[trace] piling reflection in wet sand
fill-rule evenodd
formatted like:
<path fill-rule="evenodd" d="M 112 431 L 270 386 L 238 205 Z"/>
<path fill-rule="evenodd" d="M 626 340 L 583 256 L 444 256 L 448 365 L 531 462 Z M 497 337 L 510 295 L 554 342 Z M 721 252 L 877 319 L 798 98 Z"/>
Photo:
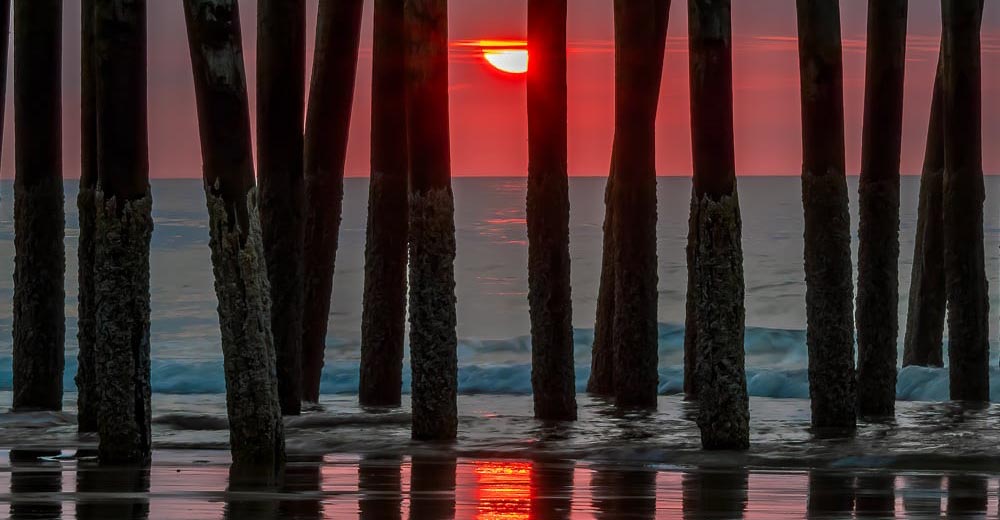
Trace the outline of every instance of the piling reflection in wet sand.
<path fill-rule="evenodd" d="M 943 479 L 938 475 L 915 475 L 904 477 L 905 487 L 902 493 L 903 510 L 909 515 L 915 516 L 928 515 L 938 516 L 941 512 L 942 483 Z"/>
<path fill-rule="evenodd" d="M 76 514 L 78 520 L 102 520 L 111 519 L 134 520 L 148 520 L 150 516 L 150 469 L 146 467 L 101 467 L 93 461 L 79 460 L 77 465 L 76 482 L 77 497 Z"/>
<path fill-rule="evenodd" d="M 226 492 L 226 503 L 222 520 L 241 520 L 245 519 L 262 520 L 277 520 L 281 517 L 280 512 L 279 487 L 270 468 L 257 469 L 244 466 L 231 465 L 229 471 L 229 486 Z"/>
<path fill-rule="evenodd" d="M 60 451 L 15 450 L 10 452 L 11 473 L 10 478 L 10 491 L 13 497 L 10 509 L 10 519 L 21 520 L 51 518 L 60 518 L 62 511 L 61 503 L 56 495 L 62 491 L 62 468 L 60 462 L 44 459 L 61 455 Z M 31 494 L 23 498 L 18 498 L 18 494 Z"/>
<path fill-rule="evenodd" d="M 360 460 L 358 470 L 359 510 L 361 520 L 402 520 L 402 458 L 397 456 L 378 457 L 374 456 L 365 456 Z"/>
<path fill-rule="evenodd" d="M 572 497 L 576 467 L 574 461 L 554 461 L 550 462 L 535 462 L 532 466 L 530 483 L 531 491 L 530 518 L 534 520 L 569 520 L 572 515 Z"/>
<path fill-rule="evenodd" d="M 988 480 L 984 477 L 977 475 L 962 475 L 952 474 L 947 477 L 947 502 L 946 511 L 948 517 L 974 517 L 987 514 L 988 506 Z"/>
<path fill-rule="evenodd" d="M 684 473 L 682 481 L 682 504 L 684 519 L 720 518 L 735 519 L 744 517 L 747 508 L 748 498 L 748 473 L 742 470 L 728 471 L 700 470 Z"/>
<path fill-rule="evenodd" d="M 895 492 L 896 476 L 892 474 L 880 473 L 858 475 L 856 479 L 855 506 L 857 517 L 876 517 L 881 518 L 892 517 L 895 511 Z"/>
<path fill-rule="evenodd" d="M 854 473 L 825 470 L 811 470 L 808 475 L 807 516 L 811 518 L 836 518 L 844 516 L 850 516 L 854 509 L 855 498 L 854 493 Z"/>
<path fill-rule="evenodd" d="M 414 455 L 411 464 L 410 499 L 410 520 L 449 520 L 455 518 L 456 508 L 456 480 L 457 460 L 453 457 L 443 457 L 423 455 Z"/>
<path fill-rule="evenodd" d="M 290 459 L 286 466 L 281 491 L 283 497 L 279 506 L 279 518 L 294 518 L 300 520 L 321 520 L 324 516 L 321 491 L 323 457 L 304 457 L 297 459 Z"/>
<path fill-rule="evenodd" d="M 643 520 L 655 518 L 657 508 L 656 483 L 657 472 L 646 468 L 626 466 L 594 466 L 590 487 L 593 507 L 599 520 L 616 520 L 625 518 Z"/>

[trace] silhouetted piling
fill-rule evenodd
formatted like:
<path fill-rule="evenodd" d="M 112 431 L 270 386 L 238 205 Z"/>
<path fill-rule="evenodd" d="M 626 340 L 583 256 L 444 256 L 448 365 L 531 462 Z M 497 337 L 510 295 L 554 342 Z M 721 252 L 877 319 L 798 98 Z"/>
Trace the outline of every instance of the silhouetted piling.
<path fill-rule="evenodd" d="M 10 38 L 0 38 L 0 95 L 5 100 L 7 92 L 8 60 L 9 43 Z M 10 22 L 11 0 L 0 0 L 0 30 L 0 34 L 10 35 Z M 0 123 L 3 123 L 5 118 L 5 102 L 0 107 Z M 2 148 L 4 132 L 0 131 L 0 148 Z"/>
<path fill-rule="evenodd" d="M 923 171 L 921 178 L 913 266 L 912 270 L 906 332 L 904 343 L 903 366 L 913 365 L 943 367 L 943 335 L 947 304 L 946 300 L 944 254 L 943 185 L 945 162 L 944 139 L 943 54 L 939 59 L 935 80 Z"/>
<path fill-rule="evenodd" d="M 15 147 L 16 165 L 14 189 L 15 263 L 13 305 L 13 411 L 62 410 L 65 330 L 65 303 L 64 197 L 62 174 L 62 109 L 61 88 L 62 0 L 16 0 L 14 4 Z"/>
<path fill-rule="evenodd" d="M 95 263 L 96 223 L 95 195 L 98 181 L 96 79 L 94 45 L 94 10 L 97 0 L 81 0 L 81 169 L 77 201 L 79 228 L 78 257 L 78 302 L 77 333 L 78 347 L 76 376 L 78 429 L 82 432 L 96 432 L 98 427 L 99 401 L 95 367 L 96 333 L 96 308 L 94 275 Z"/>
<path fill-rule="evenodd" d="M 453 191 L 451 187 L 448 91 L 448 29 L 446 0 L 407 0 L 405 11 L 405 25 L 407 37 L 407 110 L 408 152 L 410 164 L 409 305 L 412 388 L 412 435 L 416 440 L 451 440 L 457 435 L 457 351 L 454 261 L 456 252 Z"/>
<path fill-rule="evenodd" d="M 614 254 L 615 248 L 612 198 L 615 168 L 614 163 L 614 152 L 612 152 L 611 166 L 604 194 L 605 213 L 603 227 L 603 240 L 602 259 L 592 349 L 591 372 L 586 391 L 593 395 L 614 396 L 614 356 L 613 333 L 615 280 L 614 275 Z"/>
<path fill-rule="evenodd" d="M 304 169 L 306 204 L 304 254 L 304 293 L 302 351 L 302 397 L 305 402 L 318 402 L 324 357 L 342 210 L 344 172 L 356 76 L 363 4 L 362 0 L 322 0 L 319 4 L 315 53 L 306 125 Z"/>
<path fill-rule="evenodd" d="M 99 384 L 99 456 L 102 464 L 141 464 L 150 461 L 150 322 L 149 255 L 153 226 L 148 175 L 146 64 L 146 4 L 144 0 L 97 0 L 95 15 L 95 60 L 97 88 L 99 186 L 95 195 L 96 217 L 95 270 L 96 324 L 95 375 Z"/>
<path fill-rule="evenodd" d="M 858 289 L 856 314 L 858 350 L 858 410 L 862 416 L 892 416 L 895 410 L 898 321 L 899 197 L 908 0 L 871 0 L 869 5 L 866 85 L 861 174 L 859 184 L 860 204 L 858 264 Z"/>
<path fill-rule="evenodd" d="M 395 456 L 363 456 L 358 464 L 359 520 L 402 520 L 402 513 L 403 491 L 402 486 L 401 457 Z"/>
<path fill-rule="evenodd" d="M 365 256 L 365 273 L 362 316 L 359 400 L 362 405 L 383 406 L 397 406 L 401 403 L 403 357 L 405 337 L 408 212 L 408 170 L 405 103 L 405 65 L 406 43 L 403 21 L 405 0 L 376 0 L 374 8 L 374 25 L 371 134 L 371 168 Z"/>
<path fill-rule="evenodd" d="M 614 185 L 611 191 L 614 233 L 614 309 L 613 336 L 616 404 L 627 407 L 655 407 L 657 402 L 658 378 L 658 358 L 656 216 L 655 122 L 660 90 L 670 0 L 616 0 L 614 4 L 616 53 L 616 113 L 615 118 Z"/>
<path fill-rule="evenodd" d="M 62 508 L 60 495 L 63 491 L 62 463 L 41 458 L 61 455 L 61 451 L 11 450 L 9 472 L 11 501 L 9 518 L 13 520 L 62 519 Z"/>
<path fill-rule="evenodd" d="M 802 183 L 805 220 L 805 259 L 807 318 L 807 335 L 812 424 L 817 427 L 855 428 L 856 422 L 856 388 L 854 364 L 853 283 L 850 243 L 851 231 L 845 170 L 843 67 L 839 0 L 797 0 L 799 44 L 801 75 L 803 134 L 803 166 Z"/>
<path fill-rule="evenodd" d="M 456 477 L 457 463 L 454 458 L 435 458 L 431 456 L 417 455 L 412 458 L 410 473 L 410 519 L 443 520 L 455 519 L 456 515 Z"/>
<path fill-rule="evenodd" d="M 943 89 L 942 64 L 939 60 L 933 93 L 932 105 L 923 168 L 920 182 L 916 232 L 902 365 L 943 367 L 942 343 L 946 311 L 945 277 L 944 268 L 943 191 L 944 161 L 943 112 Z"/>
<path fill-rule="evenodd" d="M 985 267 L 983 223 L 983 208 L 985 196 L 982 160 L 982 113 L 980 24 L 982 13 L 980 3 L 966 0 L 943 0 L 943 86 L 945 166 L 943 185 L 946 289 L 948 308 L 950 395 L 952 400 L 989 401 L 989 298 Z"/>
<path fill-rule="evenodd" d="M 185 16 L 196 90 L 205 188 L 209 217 L 210 239 L 225 369 L 231 451 L 234 464 L 278 468 L 284 461 L 284 438 L 277 386 L 274 346 L 270 328 L 270 299 L 258 211 L 252 152 L 250 120 L 238 3 L 234 0 L 184 0 Z"/>
<path fill-rule="evenodd" d="M 732 45 L 730 0 L 689 0 L 689 28 L 694 194 L 691 217 L 691 239 L 692 283 L 687 297 L 694 300 L 696 318 L 695 371 L 702 445 L 708 449 L 745 449 L 749 447 L 749 410 L 744 353 L 745 314 L 744 303 L 743 257 L 741 241 L 742 226 L 736 184 L 733 117 Z"/>
<path fill-rule="evenodd" d="M 305 196 L 303 166 L 303 129 L 305 86 L 305 0 L 258 0 L 257 69 L 257 153 L 261 226 L 272 299 L 272 329 L 277 357 L 278 384 L 282 414 L 297 415 L 301 412 L 302 387 L 302 345 L 304 290 L 304 264 Z"/>
<path fill-rule="evenodd" d="M 528 47 L 531 60 L 527 80 L 529 155 L 527 204 L 529 301 L 531 320 L 532 354 L 532 383 L 535 418 L 549 420 L 575 420 L 577 416 L 575 396 L 574 347 L 573 339 L 569 241 L 569 203 L 567 159 L 567 45 L 566 40 L 567 0 L 528 0 Z"/>

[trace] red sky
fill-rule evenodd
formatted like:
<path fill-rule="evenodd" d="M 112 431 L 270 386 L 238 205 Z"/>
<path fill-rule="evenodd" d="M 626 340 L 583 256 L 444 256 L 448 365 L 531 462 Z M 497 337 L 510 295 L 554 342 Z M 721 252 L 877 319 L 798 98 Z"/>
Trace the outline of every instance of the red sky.
<path fill-rule="evenodd" d="M 733 1 L 735 104 L 738 173 L 745 175 L 799 174 L 801 157 L 795 0 Z M 524 78 L 505 76 L 489 68 L 478 56 L 457 48 L 452 54 L 451 95 L 453 166 L 455 175 L 525 175 L 528 158 Z M 613 118 L 613 49 L 612 0 L 571 0 L 569 17 L 570 172 L 574 175 L 605 175 L 609 165 Z M 151 176 L 159 178 L 201 176 L 193 89 L 181 2 L 149 1 L 150 120 Z M 686 40 L 686 1 L 674 0 L 671 12 L 668 47 L 657 129 L 659 175 L 689 175 L 691 171 Z M 939 1 L 915 0 L 911 2 L 903 160 L 904 174 L 920 171 L 940 29 Z M 865 54 L 866 1 L 842 0 L 849 173 L 856 173 L 859 165 Z M 451 40 L 525 38 L 526 0 L 450 0 Z M 988 4 L 983 37 L 985 170 L 992 174 L 1000 171 L 1000 137 L 1000 9 Z M 79 133 L 79 1 L 65 2 L 64 83 L 64 160 L 67 177 L 78 177 Z M 371 1 L 366 10 L 347 168 L 348 176 L 366 176 L 368 172 L 371 64 Z M 255 1 L 241 1 L 246 56 L 253 104 Z M 2 167 L 3 178 L 12 178 L 13 166 L 11 89 L 9 85 Z M 310 0 L 310 49 L 317 0 Z"/>

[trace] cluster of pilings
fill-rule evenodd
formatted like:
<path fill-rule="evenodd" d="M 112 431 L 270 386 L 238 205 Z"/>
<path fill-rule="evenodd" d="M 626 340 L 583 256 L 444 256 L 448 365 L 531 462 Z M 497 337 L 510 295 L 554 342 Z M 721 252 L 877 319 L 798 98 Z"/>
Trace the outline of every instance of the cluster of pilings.
<path fill-rule="evenodd" d="M 237 0 L 183 0 L 195 85 L 234 462 L 271 471 L 284 461 L 283 415 L 300 413 L 303 402 L 318 402 L 343 192 L 344 169 L 364 0 L 320 0 L 312 95 L 305 101 L 305 0 L 258 0 L 257 175 L 255 169 Z M 454 212 L 449 149 L 447 0 L 375 0 L 371 179 L 362 326 L 361 405 L 400 405 L 405 318 L 409 309 L 414 439 L 453 440 L 458 432 Z M 900 144 L 908 0 L 870 1 L 868 60 L 863 147 L 857 317 L 855 328 L 845 156 L 842 55 L 838 0 L 798 0 L 803 132 L 803 190 L 810 388 L 814 426 L 853 430 L 858 416 L 891 416 L 895 403 Z M 80 430 L 99 433 L 101 463 L 147 463 L 150 456 L 149 250 L 152 224 L 146 145 L 146 0 L 82 0 L 82 175 L 80 192 L 78 417 Z M 942 0 L 943 36 L 924 171 L 904 364 L 942 365 L 942 332 L 947 304 L 952 398 L 988 401 L 988 305 L 984 261 L 979 28 L 983 1 Z M 745 449 L 749 444 L 749 410 L 744 362 L 744 287 L 733 124 L 731 0 L 688 0 L 694 179 L 690 219 L 685 374 L 686 397 L 699 402 L 698 424 L 707 449 Z M 605 238 L 589 393 L 610 397 L 622 408 L 654 408 L 658 396 L 655 125 L 671 0 L 615 0 L 616 133 L 606 196 Z M 64 356 L 64 224 L 61 143 L 61 0 L 14 0 L 16 171 L 15 194 L 14 411 L 61 409 Z M 528 0 L 528 45 L 533 64 L 528 73 L 529 168 L 527 204 L 529 293 L 535 415 L 542 420 L 576 420 L 571 308 L 567 158 L 567 0 Z"/>

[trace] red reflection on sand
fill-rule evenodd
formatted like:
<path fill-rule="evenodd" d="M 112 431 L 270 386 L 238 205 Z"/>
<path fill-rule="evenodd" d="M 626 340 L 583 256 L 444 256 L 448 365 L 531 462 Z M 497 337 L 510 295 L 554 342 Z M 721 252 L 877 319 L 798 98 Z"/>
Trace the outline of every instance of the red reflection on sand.
<path fill-rule="evenodd" d="M 526 462 L 490 461 L 475 461 L 474 466 L 474 473 L 476 477 L 477 520 L 528 520 L 530 516 L 531 488 L 531 464 Z"/>

